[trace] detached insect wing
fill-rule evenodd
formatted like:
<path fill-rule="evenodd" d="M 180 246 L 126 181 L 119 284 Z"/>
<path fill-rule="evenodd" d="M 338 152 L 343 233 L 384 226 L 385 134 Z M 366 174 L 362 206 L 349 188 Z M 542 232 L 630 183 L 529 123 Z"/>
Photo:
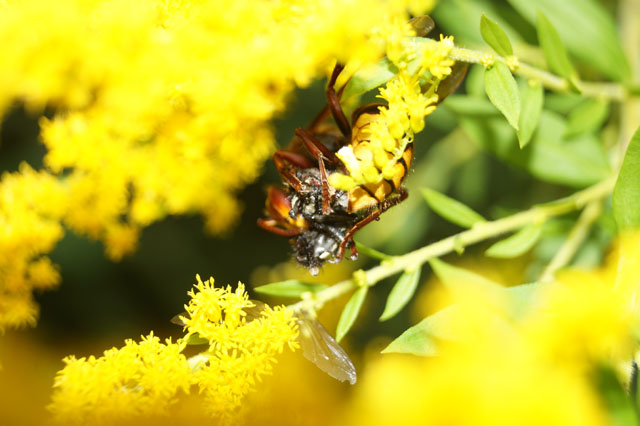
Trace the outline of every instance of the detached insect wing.
<path fill-rule="evenodd" d="M 347 381 L 352 385 L 356 383 L 357 377 L 354 365 L 345 351 L 328 332 L 317 319 L 305 310 L 295 313 L 300 332 L 299 341 L 304 357 L 330 376 L 342 382 Z M 244 308 L 247 323 L 259 318 L 266 305 L 262 302 L 257 300 L 250 300 L 255 306 Z M 189 315 L 185 312 L 173 317 L 171 322 L 181 326 L 186 325 L 181 318 Z"/>
<path fill-rule="evenodd" d="M 355 368 L 349 357 L 344 350 L 321 324 L 318 320 L 314 318 L 306 311 L 301 311 L 298 315 L 298 322 L 300 330 L 300 334 L 299 341 L 305 358 L 312 362 L 320 369 L 332 377 L 340 381 L 347 381 L 352 385 L 356 383 L 357 377 Z"/>

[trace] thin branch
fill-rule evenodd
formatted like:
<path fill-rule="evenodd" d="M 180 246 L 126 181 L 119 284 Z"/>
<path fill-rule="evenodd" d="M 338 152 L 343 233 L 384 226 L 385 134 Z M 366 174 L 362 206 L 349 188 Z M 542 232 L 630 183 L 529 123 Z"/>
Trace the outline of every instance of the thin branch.
<path fill-rule="evenodd" d="M 615 182 L 615 176 L 601 182 L 565 198 L 546 204 L 535 206 L 530 209 L 502 219 L 477 224 L 473 228 L 454 235 L 401 256 L 394 257 L 367 271 L 358 271 L 358 282 L 371 286 L 388 277 L 410 268 L 415 268 L 433 258 L 439 257 L 454 251 L 458 251 L 472 244 L 516 230 L 533 223 L 543 223 L 551 217 L 562 215 L 581 209 L 592 201 L 599 200 L 609 195 L 613 189 Z M 340 282 L 308 298 L 290 306 L 291 309 L 298 310 L 312 307 L 317 309 L 327 302 L 351 291 L 358 287 L 357 281 L 352 278 Z"/>
<path fill-rule="evenodd" d="M 545 282 L 552 281 L 557 271 L 569 264 L 587 237 L 592 226 L 599 217 L 602 211 L 602 201 L 598 199 L 590 202 L 583 211 L 560 249 L 556 253 L 541 275 L 540 282 Z"/>
<path fill-rule="evenodd" d="M 519 63 L 500 56 L 485 52 L 464 48 L 454 47 L 450 52 L 449 57 L 454 60 L 463 62 L 486 65 L 495 61 L 499 61 L 509 65 L 514 74 L 526 78 L 540 81 L 544 87 L 554 91 L 565 92 L 570 90 L 571 86 L 568 80 L 549 72 L 524 63 Z M 629 93 L 626 87 L 620 84 L 605 82 L 592 82 L 578 81 L 577 85 L 583 95 L 587 97 L 604 98 L 619 101 L 623 101 L 629 97 Z"/>

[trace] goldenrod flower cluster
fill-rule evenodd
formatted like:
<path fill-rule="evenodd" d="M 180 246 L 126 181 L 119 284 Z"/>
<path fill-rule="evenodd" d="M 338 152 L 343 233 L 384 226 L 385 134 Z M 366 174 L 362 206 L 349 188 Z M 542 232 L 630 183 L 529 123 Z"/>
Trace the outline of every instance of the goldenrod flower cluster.
<path fill-rule="evenodd" d="M 297 346 L 298 329 L 292 311 L 280 306 L 273 309 L 258 302 L 250 301 L 243 285 L 239 283 L 234 293 L 229 286 L 225 289 L 214 287 L 213 278 L 203 283 L 198 275 L 197 292 L 192 290 L 190 303 L 185 307 L 188 315 L 182 318 L 188 331 L 186 338 L 195 335 L 209 341 L 209 350 L 200 355 L 201 362 L 197 367 L 194 378 L 205 398 L 207 410 L 221 418 L 234 413 L 241 403 L 242 397 L 250 391 L 261 376 L 270 373 L 276 354 L 281 353 L 287 344 L 293 351 Z"/>
<path fill-rule="evenodd" d="M 178 391 L 188 392 L 191 380 L 189 365 L 179 346 L 167 339 L 166 344 L 161 343 L 159 338 L 152 333 L 139 343 L 129 339 L 125 342 L 125 346 L 119 349 L 113 348 L 106 351 L 102 357 L 77 358 L 72 355 L 64 359 L 66 367 L 58 373 L 54 385 L 55 390 L 50 407 L 56 417 L 65 423 L 69 421 L 79 424 L 91 424 L 118 419 L 126 419 L 136 415 L 159 413 L 166 413 Z"/>
<path fill-rule="evenodd" d="M 621 251 L 604 268 L 588 271 L 567 271 L 528 297 L 501 291 L 471 290 L 468 285 L 465 291 L 454 295 L 455 304 L 449 307 L 449 321 L 434 329 L 433 338 L 439 353 L 436 357 L 422 358 L 405 355 L 386 355 L 371 364 L 361 381 L 362 386 L 350 411 L 354 413 L 353 424 L 382 425 L 391 422 L 406 425 L 443 424 L 468 425 L 605 425 L 610 424 L 611 411 L 619 408 L 606 406 L 605 393 L 615 391 L 604 377 L 619 371 L 621 365 L 631 366 L 640 311 L 633 305 L 638 298 L 640 269 L 637 236 L 624 242 Z M 632 285 L 620 285 L 620 280 L 634 281 Z M 622 399 L 625 391 L 618 387 Z M 621 374 L 621 382 L 629 379 Z"/>
<path fill-rule="evenodd" d="M 359 185 L 378 183 L 385 179 L 392 179 L 397 172 L 398 162 L 408 145 L 413 142 L 415 134 L 423 130 L 425 117 L 435 110 L 439 98 L 435 92 L 439 82 L 451 73 L 453 62 L 447 55 L 453 46 L 453 38 L 443 38 L 432 46 L 422 46 L 418 61 L 420 65 L 418 72 L 410 73 L 407 68 L 410 61 L 415 60 L 416 52 L 415 46 L 407 42 L 406 36 L 398 41 L 397 33 L 392 33 L 393 37 L 390 44 L 393 54 L 390 58 L 401 71 L 381 89 L 379 97 L 386 101 L 387 105 L 379 108 L 380 118 L 371 121 L 367 127 L 362 129 L 364 136 L 356 149 L 350 145 L 342 147 L 336 154 L 347 170 L 349 174 L 335 173 L 329 177 L 329 182 L 333 187 L 348 191 Z M 429 71 L 428 84 L 419 82 Z M 427 89 L 423 92 L 425 85 Z"/>
<path fill-rule="evenodd" d="M 66 208 L 67 199 L 63 189 L 56 178 L 45 172 L 37 172 L 24 163 L 18 173 L 3 173 L 0 189 L 0 332 L 7 326 L 15 327 L 25 324 L 34 324 L 38 313 L 38 308 L 33 299 L 32 290 L 48 289 L 57 284 L 59 280 L 59 273 L 48 257 L 42 256 L 51 251 L 64 232 L 60 222 L 61 217 Z"/>
<path fill-rule="evenodd" d="M 180 394 L 189 393 L 191 386 L 197 386 L 203 397 L 204 409 L 220 421 L 229 420 L 235 416 L 244 398 L 264 375 L 270 374 L 277 355 L 287 346 L 293 350 L 297 347 L 298 330 L 292 311 L 283 307 L 256 309 L 255 302 L 250 302 L 241 282 L 234 292 L 230 287 L 215 289 L 213 279 L 202 282 L 199 275 L 195 290 L 189 293 L 191 297 L 186 314 L 180 318 L 188 331 L 184 338 L 175 343 L 168 340 L 164 344 L 152 333 L 139 343 L 128 339 L 123 348 L 106 350 L 102 357 L 77 358 L 71 355 L 63 360 L 67 366 L 57 374 L 50 409 L 62 423 L 92 424 L 169 414 L 171 405 L 178 402 Z M 182 354 L 193 335 L 210 341 L 206 350 L 188 359 Z"/>
<path fill-rule="evenodd" d="M 335 60 L 363 64 L 379 58 L 394 45 L 390 35 L 396 26 L 406 27 L 407 7 L 416 15 L 433 5 L 431 0 L 369 1 L 256 0 L 248 3 L 229 0 L 60 0 L 0 1 L 0 39 L 3 49 L 0 71 L 0 117 L 14 104 L 21 103 L 32 113 L 40 116 L 46 107 L 54 111 L 52 117 L 40 119 L 41 139 L 47 149 L 44 170 L 29 172 L 27 166 L 0 181 L 1 194 L 21 185 L 30 200 L 5 198 L 0 208 L 4 232 L 0 237 L 0 327 L 32 323 L 37 311 L 30 298 L 31 289 L 58 282 L 56 271 L 44 256 L 63 235 L 61 224 L 75 232 L 103 241 L 110 258 L 118 259 L 135 249 L 141 228 L 168 215 L 195 213 L 204 215 L 207 229 L 217 234 L 228 229 L 241 209 L 234 194 L 259 175 L 261 166 L 276 146 L 269 120 L 282 111 L 292 90 L 322 76 Z"/>

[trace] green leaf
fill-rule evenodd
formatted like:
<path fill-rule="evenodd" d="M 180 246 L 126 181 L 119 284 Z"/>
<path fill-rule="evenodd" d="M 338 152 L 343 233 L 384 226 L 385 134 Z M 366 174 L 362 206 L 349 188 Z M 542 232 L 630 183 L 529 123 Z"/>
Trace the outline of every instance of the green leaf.
<path fill-rule="evenodd" d="M 601 128 L 609 114 L 609 103 L 605 101 L 596 99 L 586 99 L 570 112 L 568 118 L 567 127 L 565 133 L 565 137 L 570 137 L 588 132 L 593 132 Z"/>
<path fill-rule="evenodd" d="M 483 13 L 481 16 L 480 25 L 481 34 L 484 40 L 500 55 L 505 57 L 514 55 L 511 43 L 508 37 L 502 28 L 496 23 L 490 19 Z"/>
<path fill-rule="evenodd" d="M 538 240 L 541 234 L 542 226 L 533 224 L 525 227 L 509 237 L 494 244 L 484 252 L 486 256 L 498 258 L 511 258 L 519 256 L 528 251 Z"/>
<path fill-rule="evenodd" d="M 400 311 L 401 311 L 414 295 L 418 285 L 421 271 L 420 266 L 412 271 L 405 271 L 398 280 L 391 291 L 387 299 L 385 308 L 380 318 L 380 321 L 385 321 L 395 316 Z"/>
<path fill-rule="evenodd" d="M 550 70 L 565 78 L 571 79 L 576 77 L 575 71 L 569 59 L 563 43 L 556 29 L 542 12 L 538 11 L 537 22 L 538 39 L 545 55 L 546 60 Z"/>
<path fill-rule="evenodd" d="M 497 60 L 492 67 L 485 70 L 484 80 L 485 90 L 489 98 L 493 104 L 506 118 L 509 123 L 513 128 L 518 129 L 521 105 L 519 92 L 517 84 L 512 74 L 507 65 Z"/>
<path fill-rule="evenodd" d="M 615 20 L 599 0 L 573 0 L 569 1 L 551 0 L 507 0 L 530 24 L 535 25 L 537 12 L 542 11 L 557 30 L 572 56 L 589 65 L 614 80 L 626 80 L 630 74 L 630 69 L 622 48 Z"/>
<path fill-rule="evenodd" d="M 591 134 L 585 134 L 569 139 L 562 138 L 566 128 L 566 124 L 562 117 L 549 111 L 543 110 L 538 127 L 531 142 L 522 150 L 517 146 L 516 135 L 512 128 L 500 118 L 467 116 L 459 117 L 460 125 L 473 141 L 496 155 L 500 159 L 529 171 L 534 176 L 545 181 L 579 188 L 594 184 L 609 176 L 610 170 L 606 154 L 599 140 Z"/>
<path fill-rule="evenodd" d="M 458 327 L 466 321 L 472 321 L 461 305 L 454 304 L 427 317 L 417 324 L 409 328 L 387 346 L 381 353 L 405 353 L 423 356 L 433 356 L 438 354 L 438 346 L 442 341 L 456 342 L 462 339 L 463 334 Z M 507 297 L 510 307 L 511 318 L 516 318 L 522 315 L 532 305 L 540 284 L 533 283 L 500 289 Z M 470 273 L 465 278 L 476 279 L 477 275 Z"/>
<path fill-rule="evenodd" d="M 362 286 L 355 291 L 345 306 L 338 321 L 336 333 L 336 340 L 339 342 L 345 336 L 352 326 L 360 311 L 368 291 L 368 286 Z"/>
<path fill-rule="evenodd" d="M 434 190 L 427 188 L 423 188 L 422 193 L 429 206 L 438 214 L 445 219 L 464 228 L 471 228 L 475 223 L 484 222 L 484 218 L 476 212 L 462 203 Z"/>
<path fill-rule="evenodd" d="M 613 193 L 612 201 L 614 217 L 619 230 L 634 228 L 640 227 L 640 127 L 632 138 L 628 146 L 623 162 Z"/>
<path fill-rule="evenodd" d="M 188 345 L 199 345 L 208 344 L 209 342 L 208 340 L 201 337 L 200 336 L 200 335 L 196 333 L 189 336 L 185 343 Z"/>
<path fill-rule="evenodd" d="M 538 125 L 539 119 L 543 108 L 544 98 L 544 89 L 539 81 L 526 81 L 521 92 L 522 110 L 520 115 L 519 128 L 517 134 L 520 148 L 524 148 L 529 143 L 534 132 Z"/>
<path fill-rule="evenodd" d="M 364 254 L 372 258 L 380 260 L 386 260 L 391 258 L 391 256 L 369 247 L 361 243 L 356 241 L 356 248 L 359 253 Z"/>
<path fill-rule="evenodd" d="M 328 286 L 323 284 L 307 283 L 296 280 L 287 280 L 256 287 L 254 290 L 258 293 L 273 296 L 291 298 L 299 298 L 303 293 L 308 292 L 315 293 L 327 288 Z"/>
<path fill-rule="evenodd" d="M 456 324 L 456 318 L 463 314 L 460 307 L 456 305 L 452 305 L 427 317 L 417 324 L 409 328 L 387 346 L 381 353 L 405 353 L 423 356 L 432 356 L 437 354 L 437 341 L 441 339 L 448 340 L 455 340 L 456 333 L 452 327 L 452 324 Z"/>

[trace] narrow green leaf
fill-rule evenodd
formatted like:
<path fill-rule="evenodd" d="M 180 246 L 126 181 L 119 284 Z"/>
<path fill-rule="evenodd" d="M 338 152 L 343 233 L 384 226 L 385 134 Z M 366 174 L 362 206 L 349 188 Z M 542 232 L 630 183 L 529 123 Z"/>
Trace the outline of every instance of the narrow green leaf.
<path fill-rule="evenodd" d="M 459 328 L 464 322 L 473 321 L 461 305 L 454 304 L 427 317 L 417 324 L 409 328 L 387 346 L 381 353 L 406 353 L 423 356 L 437 356 L 439 344 L 444 341 L 454 342 L 459 341 L 463 338 L 465 332 Z M 540 285 L 534 283 L 499 289 L 507 296 L 507 300 L 510 305 L 510 312 L 511 318 L 516 318 L 521 316 L 531 307 Z"/>
<path fill-rule="evenodd" d="M 417 288 L 419 281 L 421 270 L 420 266 L 412 271 L 405 271 L 398 280 L 391 291 L 387 299 L 385 308 L 380 318 L 380 321 L 385 321 L 393 317 L 404 308 L 407 303 L 411 300 Z"/>
<path fill-rule="evenodd" d="M 364 254 L 372 258 L 380 260 L 386 260 L 391 258 L 393 256 L 390 256 L 356 241 L 356 248 L 359 253 Z"/>
<path fill-rule="evenodd" d="M 343 309 L 337 325 L 336 336 L 336 340 L 339 342 L 345 336 L 352 326 L 360 311 L 367 294 L 368 288 L 367 286 L 363 286 L 356 290 Z"/>
<path fill-rule="evenodd" d="M 614 217 L 619 230 L 640 227 L 640 127 L 632 138 L 628 146 L 623 162 L 613 193 L 612 201 Z"/>
<path fill-rule="evenodd" d="M 208 340 L 201 337 L 200 336 L 200 335 L 196 333 L 197 334 L 190 335 L 186 342 L 187 345 L 199 345 L 208 344 L 209 342 Z"/>
<path fill-rule="evenodd" d="M 455 340 L 456 331 L 451 326 L 458 323 L 459 316 L 465 314 L 461 311 L 460 306 L 452 305 L 425 318 L 419 323 L 409 328 L 387 346 L 381 353 L 405 353 L 423 356 L 432 356 L 437 354 L 437 346 L 438 340 Z"/>
<path fill-rule="evenodd" d="M 519 128 L 517 133 L 520 149 L 524 148 L 529 142 L 538 124 L 543 107 L 544 99 L 544 90 L 540 82 L 529 80 L 524 85 L 521 92 L 522 110 L 520 115 Z"/>
<path fill-rule="evenodd" d="M 511 43 L 507 35 L 499 25 L 490 19 L 483 13 L 481 16 L 480 29 L 482 37 L 498 54 L 505 57 L 514 55 Z"/>
<path fill-rule="evenodd" d="M 537 20 L 538 39 L 545 55 L 546 60 L 550 70 L 565 78 L 570 79 L 575 78 L 575 71 L 569 59 L 563 43 L 556 29 L 542 12 L 538 11 Z"/>
<path fill-rule="evenodd" d="M 427 188 L 423 188 L 422 193 L 429 206 L 439 215 L 445 219 L 464 228 L 470 228 L 476 223 L 485 221 L 485 219 L 479 214 L 460 202 L 432 189 Z"/>
<path fill-rule="evenodd" d="M 505 117 L 511 126 L 517 130 L 519 127 L 519 122 L 521 105 L 519 92 L 517 84 L 511 72 L 505 63 L 497 61 L 492 67 L 485 70 L 484 79 L 485 90 L 489 98 L 493 104 Z"/>
<path fill-rule="evenodd" d="M 303 293 L 308 292 L 315 293 L 327 288 L 328 286 L 323 284 L 307 283 L 296 280 L 287 280 L 256 287 L 254 290 L 258 293 L 273 296 L 291 298 L 299 298 Z"/>
<path fill-rule="evenodd" d="M 609 103 L 605 101 L 596 99 L 587 99 L 582 102 L 574 109 L 570 113 L 568 117 L 567 126 L 564 136 L 568 138 L 582 133 L 593 132 L 601 128 L 609 114 Z"/>
<path fill-rule="evenodd" d="M 626 80 L 630 74 L 629 66 L 622 48 L 619 34 L 614 17 L 600 0 L 573 0 L 569 1 L 549 0 L 507 0 L 530 24 L 535 25 L 537 12 L 542 11 L 554 25 L 572 56 L 589 65 L 614 80 Z M 440 16 L 436 16 L 436 21 L 441 24 Z"/>
<path fill-rule="evenodd" d="M 538 240 L 541 234 L 542 226 L 533 224 L 523 228 L 509 237 L 494 244 L 484 252 L 486 256 L 498 258 L 511 258 L 519 256 L 528 251 Z"/>

